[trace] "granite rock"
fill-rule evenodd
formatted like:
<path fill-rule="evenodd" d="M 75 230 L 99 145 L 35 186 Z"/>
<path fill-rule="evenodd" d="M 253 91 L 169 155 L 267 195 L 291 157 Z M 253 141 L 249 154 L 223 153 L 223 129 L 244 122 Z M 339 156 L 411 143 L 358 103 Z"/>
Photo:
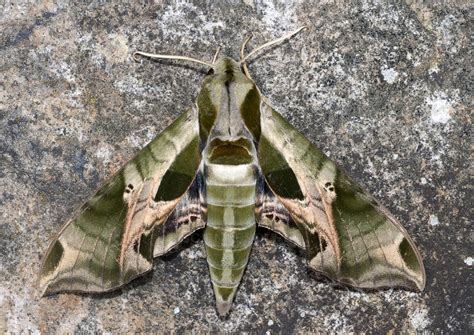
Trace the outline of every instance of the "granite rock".
<path fill-rule="evenodd" d="M 378 2 L 350 4 L 341 1 L 299 2 L 246 0 L 242 2 L 178 1 L 92 1 L 69 5 L 61 1 L 5 1 L 0 18 L 1 32 L 0 151 L 1 208 L 0 249 L 0 333 L 127 333 L 249 331 L 262 333 L 353 332 L 380 333 L 422 331 L 456 333 L 474 333 L 472 306 L 472 188 L 469 177 L 472 113 L 472 6 L 465 2 Z M 155 259 L 154 271 L 113 293 L 102 295 L 61 294 L 40 299 L 36 282 L 41 260 L 50 241 L 76 207 L 194 101 L 207 69 L 195 64 L 151 61 L 134 62 L 129 55 L 135 50 L 190 55 L 208 61 L 220 44 L 224 54 L 237 58 L 241 42 L 253 31 L 250 48 L 305 24 L 310 30 L 253 58 L 249 66 L 254 79 L 277 110 L 356 179 L 400 219 L 423 253 L 428 285 L 423 293 L 394 290 L 363 292 L 341 288 L 316 279 L 308 271 L 302 254 L 271 233 L 259 230 L 248 268 L 228 320 L 217 318 L 202 242 L 199 233 L 167 257 Z"/>

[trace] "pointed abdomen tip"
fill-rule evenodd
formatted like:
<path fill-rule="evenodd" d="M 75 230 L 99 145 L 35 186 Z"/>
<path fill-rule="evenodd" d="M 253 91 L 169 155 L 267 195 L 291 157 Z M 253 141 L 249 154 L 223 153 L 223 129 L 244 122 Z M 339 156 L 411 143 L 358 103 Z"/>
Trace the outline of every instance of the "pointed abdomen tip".
<path fill-rule="evenodd" d="M 217 304 L 217 308 L 219 316 L 222 317 L 226 317 L 228 314 L 231 308 L 232 304 L 232 302 L 218 302 Z"/>

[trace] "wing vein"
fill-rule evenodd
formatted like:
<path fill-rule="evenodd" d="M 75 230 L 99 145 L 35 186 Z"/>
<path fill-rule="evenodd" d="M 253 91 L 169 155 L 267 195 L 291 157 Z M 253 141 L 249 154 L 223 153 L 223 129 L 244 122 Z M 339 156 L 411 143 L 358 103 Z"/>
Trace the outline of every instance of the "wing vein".
<path fill-rule="evenodd" d="M 354 221 L 356 227 L 359 233 L 359 237 L 362 241 L 364 245 L 366 254 L 369 261 L 373 269 L 375 270 L 375 263 L 370 254 L 366 243 L 364 239 L 359 225 L 357 221 Z M 375 287 L 376 285 L 376 283 L 375 278 L 372 278 L 372 280 Z M 343 222 L 345 223 L 344 219 Z"/>
<path fill-rule="evenodd" d="M 371 230 L 373 234 L 374 235 L 380 249 L 387 265 L 387 267 L 390 267 L 390 263 L 389 263 L 384 250 L 376 232 L 374 229 L 374 225 L 372 223 L 372 228 Z M 393 278 L 391 272 L 388 272 L 389 282 L 391 286 L 393 282 Z"/>
<path fill-rule="evenodd" d="M 88 267 L 88 271 L 91 272 L 92 272 L 92 265 L 94 257 L 95 252 L 97 247 L 98 242 L 100 238 L 104 229 L 104 226 L 102 226 L 98 235 L 96 236 L 94 246 L 90 255 L 90 257 Z M 91 283 L 87 283 L 86 287 L 88 287 L 90 284 Z"/>
<path fill-rule="evenodd" d="M 105 252 L 102 264 L 101 283 L 102 288 L 104 284 L 105 268 L 105 264 L 107 260 L 108 254 L 110 249 L 110 245 L 112 240 L 112 238 L 116 231 L 120 226 L 121 225 L 116 225 L 111 231 L 109 235 L 108 241 L 106 247 L 106 252 Z M 118 217 L 121 218 L 125 208 L 124 206 L 123 206 Z"/>
<path fill-rule="evenodd" d="M 81 255 L 84 242 L 87 236 L 87 233 L 81 231 L 81 232 L 83 235 L 79 248 L 79 249 L 76 255 L 74 263 L 71 270 L 71 274 L 73 274 L 76 270 L 76 265 L 80 255 Z"/>

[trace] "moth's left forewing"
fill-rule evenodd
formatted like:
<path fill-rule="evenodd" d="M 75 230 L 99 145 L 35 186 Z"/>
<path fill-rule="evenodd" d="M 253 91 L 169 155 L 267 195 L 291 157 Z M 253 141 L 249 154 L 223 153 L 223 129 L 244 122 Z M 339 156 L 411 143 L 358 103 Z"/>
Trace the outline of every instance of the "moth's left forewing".
<path fill-rule="evenodd" d="M 154 255 L 163 254 L 195 230 L 203 227 L 198 208 L 192 214 L 191 207 L 196 207 L 196 196 L 191 196 L 194 181 L 200 162 L 197 114 L 196 108 L 190 108 L 180 116 L 177 120 L 145 147 L 83 205 L 78 212 L 62 229 L 52 243 L 45 256 L 39 278 L 42 295 L 62 291 L 104 292 L 120 287 L 151 269 Z"/>
<path fill-rule="evenodd" d="M 266 103 L 262 103 L 262 133 L 259 143 L 258 155 L 261 168 L 266 181 L 273 192 L 288 211 L 297 225 L 303 237 L 310 267 L 337 281 L 356 287 L 367 288 L 390 287 L 404 287 L 422 290 L 425 284 L 425 273 L 419 252 L 403 227 L 369 195 Z"/>

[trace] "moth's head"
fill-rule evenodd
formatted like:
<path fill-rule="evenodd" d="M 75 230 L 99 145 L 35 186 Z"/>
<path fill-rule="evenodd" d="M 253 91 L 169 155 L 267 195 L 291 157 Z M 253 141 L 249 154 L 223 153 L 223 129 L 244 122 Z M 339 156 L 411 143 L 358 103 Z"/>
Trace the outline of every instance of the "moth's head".
<path fill-rule="evenodd" d="M 236 122 L 236 116 L 239 115 L 245 126 L 252 135 L 256 141 L 260 135 L 260 106 L 261 98 L 260 93 L 254 82 L 246 76 L 238 62 L 228 57 L 222 57 L 215 62 L 213 68 L 204 80 L 197 101 L 199 112 L 200 133 L 203 140 L 207 139 L 218 118 L 220 113 L 230 113 L 232 117 L 229 122 Z M 232 129 L 237 129 L 235 123 Z"/>
<path fill-rule="evenodd" d="M 243 71 L 241 64 L 233 59 L 229 57 L 220 57 L 217 61 L 213 63 L 213 68 L 208 72 L 208 76 L 213 76 L 217 77 L 222 80 L 222 79 L 227 80 L 225 79 L 233 80 L 237 79 L 241 76 L 244 76 L 247 80 L 248 78 Z"/>

